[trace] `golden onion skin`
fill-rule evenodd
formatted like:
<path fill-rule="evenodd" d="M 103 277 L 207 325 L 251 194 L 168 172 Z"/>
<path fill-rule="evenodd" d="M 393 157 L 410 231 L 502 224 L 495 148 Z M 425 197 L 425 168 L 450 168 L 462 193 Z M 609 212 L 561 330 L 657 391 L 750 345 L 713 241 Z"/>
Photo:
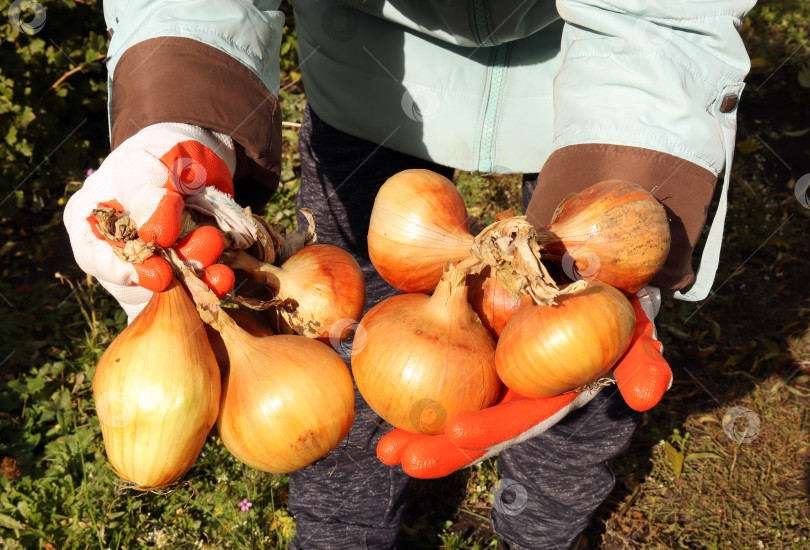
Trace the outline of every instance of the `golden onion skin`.
<path fill-rule="evenodd" d="M 228 376 L 224 381 L 217 428 L 225 446 L 238 460 L 253 468 L 272 473 L 288 473 L 307 466 L 334 449 L 349 432 L 355 413 L 353 384 L 347 367 L 338 354 L 321 342 L 298 335 L 282 335 L 254 338 L 233 323 L 225 322 L 220 332 L 227 348 L 230 365 Z"/>
<path fill-rule="evenodd" d="M 469 233 L 468 213 L 462 197 L 450 180 L 432 171 L 419 169 L 404 170 L 389 178 L 378 191 L 370 219 L 368 238 L 369 257 L 378 273 L 390 284 L 401 291 L 413 293 L 431 293 L 442 276 L 444 266 L 448 261 L 457 262 L 470 256 L 473 238 Z"/>
<path fill-rule="evenodd" d="M 371 408 L 389 423 L 404 430 L 432 435 L 441 433 L 447 420 L 459 414 L 486 408 L 494 403 L 502 386 L 494 367 L 494 341 L 490 333 L 479 321 L 466 300 L 467 287 L 457 287 L 447 293 L 441 281 L 434 296 L 409 294 L 390 297 L 370 310 L 362 320 L 357 334 L 365 337 L 360 343 L 356 335 L 352 355 L 352 367 L 357 387 Z"/>
<path fill-rule="evenodd" d="M 181 285 L 175 279 L 166 291 L 155 294 L 142 312 L 109 346 L 98 363 L 93 381 L 93 392 L 108 459 L 118 475 L 141 489 L 154 489 L 176 482 L 189 470 L 196 460 L 208 434 L 216 419 L 220 394 L 220 376 L 215 357 L 196 309 Z"/>
<path fill-rule="evenodd" d="M 473 309 L 478 315 L 483 325 L 488 328 L 497 340 L 508 322 L 520 306 L 520 301 L 513 298 L 511 294 L 501 282 L 495 277 L 489 276 L 489 267 L 481 273 L 468 276 L 468 300 Z"/>
<path fill-rule="evenodd" d="M 529 297 L 524 297 L 520 307 L 507 324 L 499 339 L 495 359 L 498 374 L 506 386 L 521 395 L 528 397 L 551 397 L 583 386 L 606 374 L 627 349 L 635 327 L 635 316 L 633 307 L 621 291 L 600 282 L 592 282 L 582 291 L 555 297 L 556 305 L 544 306 L 534 304 Z"/>
<path fill-rule="evenodd" d="M 578 193 L 561 204 L 551 225 L 540 231 L 540 241 L 546 251 L 563 257 L 563 269 L 568 273 L 573 266 L 583 279 L 603 282 L 633 295 L 647 285 L 662 267 L 669 253 L 671 240 L 669 220 L 662 204 L 646 190 L 633 183 L 617 180 L 608 180 L 596 184 Z"/>
<path fill-rule="evenodd" d="M 338 328 L 341 321 L 352 321 L 356 322 L 360 319 L 365 302 L 365 282 L 362 271 L 355 259 L 348 253 L 336 246 L 317 244 L 305 247 L 286 260 L 280 270 L 284 277 L 279 276 L 280 285 L 278 296 L 295 300 L 298 304 L 297 311 L 302 323 L 312 319 L 321 326 L 314 335 L 311 330 L 302 335 L 316 338 L 327 344 L 332 340 L 339 341 L 345 340 L 351 333 L 353 324 L 345 323 L 348 327 Z"/>

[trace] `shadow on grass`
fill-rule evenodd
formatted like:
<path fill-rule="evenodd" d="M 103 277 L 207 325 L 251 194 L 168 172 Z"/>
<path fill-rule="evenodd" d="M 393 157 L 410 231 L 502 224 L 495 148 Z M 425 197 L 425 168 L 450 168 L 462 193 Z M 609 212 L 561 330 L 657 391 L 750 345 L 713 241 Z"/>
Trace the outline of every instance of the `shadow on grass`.
<path fill-rule="evenodd" d="M 806 413 L 810 391 L 810 292 L 807 276 L 810 271 L 810 210 L 801 207 L 789 185 L 809 170 L 810 136 L 799 135 L 810 119 L 810 105 L 806 100 L 807 91 L 797 85 L 799 65 L 784 67 L 778 77 L 743 98 L 724 249 L 713 295 L 700 304 L 667 303 L 662 314 L 662 336 L 676 381 L 659 406 L 647 414 L 629 450 L 614 462 L 617 487 L 596 514 L 587 532 L 590 548 L 709 547 L 807 547 L 810 486 L 810 461 L 807 450 L 808 429 Z M 734 441 L 753 427 L 741 418 L 734 424 L 731 436 L 725 432 L 720 420 L 734 406 L 750 408 L 762 424 L 751 443 Z M 708 453 L 685 465 L 679 478 L 658 440 L 673 441 L 687 434 L 692 437 L 684 445 L 685 453 Z M 769 75 L 753 73 L 750 81 L 763 81 Z"/>

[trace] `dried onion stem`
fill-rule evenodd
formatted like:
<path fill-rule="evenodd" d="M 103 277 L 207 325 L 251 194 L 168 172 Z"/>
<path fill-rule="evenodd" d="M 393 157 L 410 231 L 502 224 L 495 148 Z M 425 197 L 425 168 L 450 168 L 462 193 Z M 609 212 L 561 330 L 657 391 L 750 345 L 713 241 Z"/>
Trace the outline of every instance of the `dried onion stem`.
<path fill-rule="evenodd" d="M 486 228 L 475 238 L 472 248 L 472 258 L 459 263 L 457 267 L 468 270 L 472 273 L 479 273 L 485 266 L 489 266 L 493 274 L 505 287 L 516 301 L 523 295 L 529 294 L 537 304 L 546 305 L 554 304 L 557 296 L 579 291 L 588 285 L 586 281 L 579 281 L 560 288 L 555 282 L 541 260 L 543 252 L 537 238 L 537 230 L 526 220 L 525 216 L 516 216 L 497 221 Z"/>

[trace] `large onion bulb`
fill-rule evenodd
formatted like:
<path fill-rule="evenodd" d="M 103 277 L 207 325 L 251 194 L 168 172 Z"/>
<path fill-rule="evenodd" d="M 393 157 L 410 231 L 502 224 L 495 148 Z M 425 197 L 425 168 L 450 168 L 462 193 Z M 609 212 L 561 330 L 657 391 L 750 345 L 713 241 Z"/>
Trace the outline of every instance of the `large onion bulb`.
<path fill-rule="evenodd" d="M 495 359 L 498 373 L 505 385 L 519 394 L 529 397 L 551 397 L 590 383 L 608 372 L 628 347 L 635 325 L 635 315 L 632 305 L 619 290 L 599 282 L 590 282 L 585 289 L 569 294 L 556 296 L 557 305 L 535 305 L 529 297 L 524 297 L 520 307 L 507 324 L 499 339 Z"/>
<path fill-rule="evenodd" d="M 364 341 L 355 343 L 352 352 L 352 367 L 357 387 L 371 408 L 384 419 L 395 426 L 409 431 L 430 434 L 441 433 L 449 417 L 491 406 L 497 398 L 501 385 L 494 368 L 494 340 L 469 306 L 463 272 L 451 269 L 440 282 L 432 296 L 421 294 L 407 294 L 390 297 L 370 310 L 360 323 L 359 334 L 365 333 Z"/>
<path fill-rule="evenodd" d="M 332 344 L 343 340 L 351 334 L 352 328 L 360 318 L 365 302 L 365 282 L 361 268 L 349 253 L 335 246 L 320 244 L 304 247 L 289 258 L 279 267 L 259 261 L 242 251 L 228 254 L 228 261 L 231 266 L 245 271 L 254 279 L 266 285 L 277 298 L 285 303 L 272 311 L 282 318 L 282 323 L 298 334 Z"/>
<path fill-rule="evenodd" d="M 550 226 L 538 232 L 539 241 L 545 250 L 560 257 L 563 270 L 571 277 L 604 282 L 633 295 L 645 286 L 663 266 L 670 249 L 670 230 L 666 212 L 661 204 L 645 189 L 630 182 L 610 180 L 598 183 L 576 194 L 561 204 Z"/>
<path fill-rule="evenodd" d="M 469 257 L 473 239 L 469 232 L 468 218 L 465 204 L 459 192 L 447 178 L 428 170 L 413 169 L 403 171 L 389 178 L 378 191 L 371 216 L 368 237 L 369 256 L 376 270 L 390 284 L 401 291 L 415 293 L 429 293 L 433 291 L 442 275 L 443 268 L 448 261 L 456 262 Z"/>
<path fill-rule="evenodd" d="M 242 329 L 221 310 L 213 326 L 220 332 L 228 353 L 229 373 L 223 384 L 217 428 L 225 446 L 238 459 L 252 468 L 274 473 L 286 473 L 305 467 L 334 449 L 347 434 L 354 419 L 354 389 L 348 369 L 337 353 L 323 343 L 297 335 L 282 335 L 257 338 Z"/>
<path fill-rule="evenodd" d="M 108 459 L 118 475 L 141 489 L 154 489 L 176 482 L 189 470 L 194 463 L 217 416 L 220 393 L 220 378 L 215 357 L 196 309 L 180 284 L 174 280 L 164 292 L 154 294 L 147 306 L 136 318 L 108 347 L 97 366 L 93 382 L 93 392 Z"/>

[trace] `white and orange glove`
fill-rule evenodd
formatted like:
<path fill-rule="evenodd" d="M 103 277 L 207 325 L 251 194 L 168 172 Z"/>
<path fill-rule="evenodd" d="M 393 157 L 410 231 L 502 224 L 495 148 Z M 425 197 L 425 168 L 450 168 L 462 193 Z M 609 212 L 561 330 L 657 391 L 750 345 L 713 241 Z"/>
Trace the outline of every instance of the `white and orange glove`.
<path fill-rule="evenodd" d="M 389 465 L 400 465 L 408 475 L 418 478 L 439 478 L 488 458 L 507 448 L 543 433 L 565 417 L 570 412 L 583 406 L 593 399 L 600 389 L 545 398 L 525 398 L 509 390 L 502 395 L 497 404 L 484 410 L 462 414 L 448 420 L 443 434 L 433 436 L 418 434 L 399 429 L 392 430 L 379 441 L 376 452 L 380 461 Z M 669 366 L 662 356 L 662 344 L 657 340 L 653 321 L 660 306 L 660 291 L 649 287 L 638 294 L 643 297 L 632 300 L 636 315 L 636 327 L 629 348 L 613 369 L 618 388 L 628 405 L 638 411 L 648 410 L 658 403 L 672 383 L 672 374 Z"/>
<path fill-rule="evenodd" d="M 65 208 L 64 219 L 76 261 L 83 270 L 96 278 L 116 299 L 128 315 L 130 323 L 144 307 L 153 293 L 165 290 L 172 278 L 171 268 L 163 258 L 153 255 L 141 263 L 127 263 L 113 253 L 112 247 L 121 245 L 103 237 L 91 212 L 96 208 L 111 207 L 120 212 L 128 212 L 138 229 L 138 236 L 145 242 L 167 247 L 175 244 L 181 232 L 181 217 L 186 199 L 212 187 L 228 195 L 233 196 L 233 174 L 236 167 L 236 155 L 231 137 L 187 124 L 160 123 L 147 127 L 128 139 L 110 154 L 98 170 L 88 177 L 81 189 L 71 197 Z M 211 231 L 195 245 L 221 251 L 222 238 L 217 231 Z"/>

